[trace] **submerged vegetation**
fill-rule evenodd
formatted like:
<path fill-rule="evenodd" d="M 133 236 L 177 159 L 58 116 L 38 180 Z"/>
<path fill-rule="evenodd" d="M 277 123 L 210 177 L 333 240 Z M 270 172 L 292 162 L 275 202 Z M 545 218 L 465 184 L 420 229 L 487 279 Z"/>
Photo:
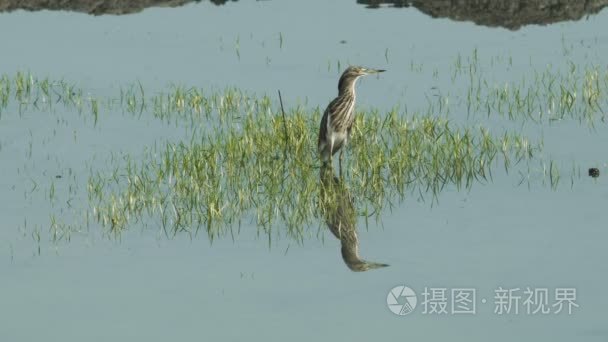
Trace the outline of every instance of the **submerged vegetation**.
<path fill-rule="evenodd" d="M 430 116 L 465 115 L 469 117 L 482 116 L 488 118 L 497 117 L 517 121 L 529 121 L 539 124 L 571 119 L 593 126 L 598 122 L 605 122 L 608 111 L 608 68 L 596 65 L 578 65 L 570 61 L 565 68 L 548 65 L 543 70 L 535 70 L 516 81 L 506 81 L 485 74 L 476 50 L 468 57 L 457 56 L 448 75 L 456 91 L 446 94 L 434 94 L 435 101 L 427 96 L 427 108 L 416 111 Z M 87 93 L 82 89 L 63 80 L 40 79 L 29 73 L 18 72 L 15 76 L 0 75 L 0 119 L 11 98 L 16 99 L 20 113 L 31 108 L 43 111 L 51 110 L 57 105 L 77 109 L 79 113 L 90 114 L 97 121 L 100 109 L 117 110 L 139 115 L 145 112 L 167 121 L 189 119 L 191 123 L 203 116 L 208 120 L 215 110 L 221 120 L 225 110 L 222 103 L 241 105 L 232 97 L 249 97 L 236 89 L 227 89 L 223 91 L 211 91 L 192 87 L 172 86 L 169 91 L 147 96 L 140 82 L 121 88 L 120 94 L 114 97 L 101 99 Z M 502 75 L 510 73 L 513 66 L 513 58 L 495 57 L 488 62 Z M 412 60 L 411 72 L 423 72 L 423 65 L 414 65 Z M 343 67 L 338 60 L 335 67 L 339 70 Z M 433 69 L 433 77 L 438 78 L 438 71 Z M 499 64 L 506 68 L 500 70 Z"/>
<path fill-rule="evenodd" d="M 320 114 L 319 108 L 289 108 L 283 116 L 277 102 L 266 96 L 251 96 L 237 89 L 218 91 L 174 86 L 166 91 L 148 95 L 141 82 L 122 89 L 113 97 L 97 97 L 68 82 L 37 78 L 26 72 L 0 76 L 0 122 L 8 109 L 21 115 L 30 110 L 49 112 L 74 111 L 94 126 L 102 122 L 107 112 L 118 112 L 138 118 L 142 116 L 188 130 L 183 139 L 160 141 L 146 149 L 138 156 L 126 155 L 120 162 L 97 169 L 91 168 L 87 184 L 88 205 L 86 222 L 93 218 L 113 234 L 118 235 L 136 223 L 144 223 L 159 227 L 168 237 L 182 232 L 193 234 L 205 232 L 211 240 L 221 236 L 236 234 L 242 225 L 255 224 L 259 234 L 269 237 L 286 236 L 298 241 L 316 233 L 307 228 L 319 225 L 325 210 L 320 204 L 321 188 L 316 143 Z M 443 189 L 469 189 L 476 183 L 488 183 L 496 172 L 508 172 L 519 164 L 520 184 L 536 172 L 554 188 L 560 180 L 559 168 L 554 160 L 544 160 L 542 139 L 535 141 L 507 125 L 483 125 L 481 119 L 493 118 L 539 125 L 569 119 L 594 125 L 605 120 L 605 111 L 608 106 L 608 71 L 594 66 L 583 68 L 572 65 L 564 72 L 549 67 L 517 82 L 498 83 L 484 76 L 476 51 L 470 58 L 456 58 L 450 77 L 453 85 L 467 84 L 457 92 L 427 102 L 428 106 L 414 111 L 394 109 L 383 112 L 374 109 L 358 113 L 346 155 L 344 181 L 353 197 L 357 213 L 366 219 L 379 219 L 384 210 L 407 198 L 423 199 L 435 204 Z M 65 236 L 57 231 L 64 225 L 52 215 L 53 236 Z M 464 121 L 450 119 L 455 111 Z M 57 198 L 53 182 L 50 198 Z"/>
<path fill-rule="evenodd" d="M 509 83 L 490 85 L 488 81 L 470 74 L 470 86 L 467 91 L 466 98 L 467 113 L 485 113 L 488 117 L 492 115 L 498 115 L 514 120 L 530 120 L 538 123 L 568 119 L 575 119 L 593 126 L 597 121 L 605 122 L 608 108 L 608 99 L 606 95 L 608 88 L 608 70 L 602 70 L 597 66 L 591 66 L 579 71 L 576 64 L 570 63 L 568 72 L 563 73 L 551 66 L 541 71 L 536 71 L 530 76 L 530 80 L 523 79 L 519 84 Z"/>

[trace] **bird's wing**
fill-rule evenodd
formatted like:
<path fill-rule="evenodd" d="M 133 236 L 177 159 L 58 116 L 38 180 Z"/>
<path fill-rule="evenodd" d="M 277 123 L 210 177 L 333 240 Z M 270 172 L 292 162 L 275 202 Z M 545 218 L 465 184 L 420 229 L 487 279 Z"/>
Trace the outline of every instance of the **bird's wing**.
<path fill-rule="evenodd" d="M 330 121 L 335 131 L 343 131 L 347 129 L 348 123 L 348 116 L 346 115 L 352 103 L 353 98 L 349 96 L 342 96 L 334 99 L 328 106 L 327 110 L 330 116 Z"/>

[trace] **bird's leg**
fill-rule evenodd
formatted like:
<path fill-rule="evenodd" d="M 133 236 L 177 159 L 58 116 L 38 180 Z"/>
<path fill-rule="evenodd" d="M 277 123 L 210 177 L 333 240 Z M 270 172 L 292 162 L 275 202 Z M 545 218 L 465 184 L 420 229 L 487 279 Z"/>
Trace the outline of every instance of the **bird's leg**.
<path fill-rule="evenodd" d="M 333 153 L 334 141 L 334 137 L 330 138 L 329 159 L 329 163 L 332 170 L 333 170 Z"/>
<path fill-rule="evenodd" d="M 343 154 L 347 147 L 349 139 L 348 138 L 349 133 L 347 133 L 347 137 L 344 139 L 341 151 L 340 150 L 339 162 L 340 174 L 340 178 L 344 178 L 342 176 L 342 166 Z M 348 170 L 347 171 L 348 173 Z M 347 175 L 348 177 L 348 174 Z"/>
<path fill-rule="evenodd" d="M 342 164 L 344 148 L 342 149 L 341 149 L 339 157 L 339 168 L 340 178 L 344 178 L 342 176 Z"/>

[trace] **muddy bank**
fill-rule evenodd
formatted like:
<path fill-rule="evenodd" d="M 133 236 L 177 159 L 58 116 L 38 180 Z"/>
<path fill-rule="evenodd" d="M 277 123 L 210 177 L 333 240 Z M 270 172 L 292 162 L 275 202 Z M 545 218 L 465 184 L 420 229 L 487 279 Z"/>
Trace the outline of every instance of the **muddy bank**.
<path fill-rule="evenodd" d="M 357 2 L 371 8 L 375 8 L 385 4 L 395 7 L 414 7 L 433 18 L 447 18 L 457 21 L 470 21 L 480 25 L 495 27 L 502 27 L 512 30 L 517 30 L 523 26 L 532 24 L 545 25 L 563 21 L 579 20 L 586 16 L 597 13 L 608 5 L 608 0 L 590 0 L 586 1 L 576 0 L 446 0 L 398 0 L 388 1 L 366 0 L 358 0 Z"/>
<path fill-rule="evenodd" d="M 8 12 L 16 10 L 38 11 L 41 10 L 62 10 L 78 12 L 94 15 L 101 15 L 105 14 L 118 15 L 136 13 L 150 7 L 178 7 L 193 2 L 200 2 L 200 0 L 134 0 L 130 1 L 118 0 L 0 0 L 0 12 Z M 227 2 L 227 0 L 210 0 L 213 4 L 221 5 Z"/>
<path fill-rule="evenodd" d="M 420 11 L 434 18 L 447 18 L 457 21 L 470 21 L 480 25 L 492 27 L 502 27 L 512 30 L 516 30 L 526 25 L 545 25 L 558 22 L 579 20 L 589 15 L 596 14 L 608 5 L 608 0 L 589 0 L 585 1 L 577 0 L 357 0 L 357 3 L 365 5 L 369 8 L 377 8 L 383 5 L 402 8 L 414 7 Z M 136 0 L 132 1 L 116 0 L 0 0 L 0 12 L 8 12 L 21 9 L 29 11 L 50 10 L 64 10 L 99 15 L 107 14 L 118 15 L 136 13 L 150 7 L 177 7 L 193 2 L 198 3 L 202 0 Z M 238 0 L 208 0 L 212 3 L 219 5 Z"/>

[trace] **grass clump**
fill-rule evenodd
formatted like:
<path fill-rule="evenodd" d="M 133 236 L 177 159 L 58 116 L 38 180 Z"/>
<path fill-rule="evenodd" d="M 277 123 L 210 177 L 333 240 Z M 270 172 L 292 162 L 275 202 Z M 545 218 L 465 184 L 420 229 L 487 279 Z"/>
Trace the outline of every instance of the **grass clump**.
<path fill-rule="evenodd" d="M 237 98 L 229 92 L 227 97 L 203 100 L 213 108 L 208 115 L 216 115 L 220 118 L 206 130 L 195 134 L 188 142 L 166 143 L 161 151 L 149 151 L 140 162 L 128 161 L 113 173 L 123 175 L 112 179 L 99 174 L 89 180 L 89 195 L 96 218 L 113 233 L 119 234 L 133 224 L 150 218 L 159 224 L 168 236 L 183 232 L 195 234 L 202 230 L 212 239 L 237 232 L 243 222 L 256 224 L 259 233 L 270 237 L 286 235 L 300 242 L 310 232 L 305 228 L 318 223 L 320 186 L 319 181 L 319 164 L 316 152 L 317 134 L 321 111 L 292 110 L 283 118 L 268 99 Z M 446 120 L 428 116 L 409 118 L 392 111 L 382 116 L 376 112 L 358 113 L 346 159 L 344 177 L 349 184 L 358 209 L 365 213 L 373 212 L 378 218 L 384 207 L 412 195 L 424 198 L 429 193 L 434 201 L 445 187 L 470 188 L 475 182 L 488 180 L 500 156 L 507 167 L 514 161 L 531 158 L 535 148 L 523 137 L 508 132 L 494 137 L 489 130 L 479 127 L 474 129 L 455 127 Z M 288 135 L 283 133 L 286 126 Z"/>

